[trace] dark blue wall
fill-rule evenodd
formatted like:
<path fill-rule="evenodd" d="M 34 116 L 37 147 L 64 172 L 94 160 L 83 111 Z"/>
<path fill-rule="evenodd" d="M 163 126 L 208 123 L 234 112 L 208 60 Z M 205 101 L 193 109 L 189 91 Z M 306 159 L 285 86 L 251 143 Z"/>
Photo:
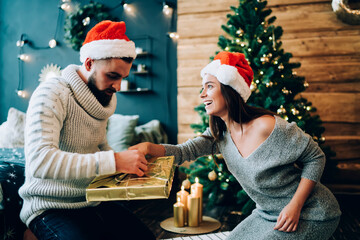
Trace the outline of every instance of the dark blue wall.
<path fill-rule="evenodd" d="M 176 10 L 171 18 L 162 13 L 162 1 L 152 0 L 128 0 L 134 10 L 134 14 L 130 15 L 123 11 L 122 7 L 114 8 L 110 14 L 127 23 L 127 35 L 131 38 L 149 36 L 152 42 L 151 51 L 151 75 L 135 78 L 138 83 L 144 87 L 152 87 L 153 91 L 141 93 L 117 93 L 118 100 L 117 113 L 132 115 L 136 114 L 140 115 L 139 125 L 154 119 L 160 120 L 169 136 L 170 143 L 176 143 L 177 133 L 177 79 L 176 70 L 177 66 L 176 55 L 176 43 L 168 37 L 167 32 L 176 31 Z M 47 46 L 49 41 L 55 34 L 58 12 L 59 1 L 28 0 L 0 0 L 0 56 L 1 60 L 0 69 L 0 123 L 6 121 L 8 109 L 14 107 L 22 111 L 26 111 L 29 98 L 19 98 L 15 91 L 18 85 L 19 74 L 17 57 L 20 49 L 16 46 L 16 41 L 20 39 L 21 34 L 25 33 L 31 42 L 36 46 L 42 47 Z M 35 50 L 26 45 L 23 48 L 25 53 L 31 55 L 31 61 L 23 64 L 23 87 L 30 96 L 38 84 L 39 75 L 44 65 L 52 63 L 59 65 L 62 69 L 71 63 L 80 64 L 79 53 L 66 45 L 63 38 L 64 33 L 63 28 L 65 14 L 63 14 L 59 30 L 57 34 L 58 47 L 51 49 Z M 111 9 L 122 1 L 97 0 Z M 82 6 L 90 1 L 73 0 L 72 3 L 78 3 Z M 176 6 L 176 0 L 167 1 Z M 148 61 L 143 59 L 137 61 Z"/>

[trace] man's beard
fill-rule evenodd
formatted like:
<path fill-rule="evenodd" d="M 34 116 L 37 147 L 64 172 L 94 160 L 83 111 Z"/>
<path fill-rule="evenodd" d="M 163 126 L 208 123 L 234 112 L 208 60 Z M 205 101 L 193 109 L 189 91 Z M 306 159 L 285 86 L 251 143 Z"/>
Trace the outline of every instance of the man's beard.
<path fill-rule="evenodd" d="M 104 107 L 108 106 L 112 98 L 112 95 L 105 94 L 108 89 L 102 90 L 99 90 L 96 86 L 96 82 L 95 73 L 94 73 L 89 77 L 88 82 L 88 86 L 91 91 L 97 99 Z M 117 91 L 114 89 L 110 89 L 115 92 Z"/>

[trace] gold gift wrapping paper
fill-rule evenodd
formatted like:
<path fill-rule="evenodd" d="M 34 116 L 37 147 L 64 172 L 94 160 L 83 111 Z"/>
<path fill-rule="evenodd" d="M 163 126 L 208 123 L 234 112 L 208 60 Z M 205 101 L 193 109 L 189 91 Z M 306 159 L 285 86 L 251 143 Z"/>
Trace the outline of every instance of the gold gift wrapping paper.
<path fill-rule="evenodd" d="M 107 201 L 124 200 L 147 199 L 155 199 L 168 198 L 170 193 L 176 165 L 174 165 L 174 156 L 169 156 L 165 157 L 153 158 L 148 161 L 148 171 L 145 172 L 144 176 L 140 177 L 134 174 L 126 174 L 122 173 L 100 176 L 95 178 L 91 183 L 86 190 L 86 198 L 88 202 L 93 201 Z"/>

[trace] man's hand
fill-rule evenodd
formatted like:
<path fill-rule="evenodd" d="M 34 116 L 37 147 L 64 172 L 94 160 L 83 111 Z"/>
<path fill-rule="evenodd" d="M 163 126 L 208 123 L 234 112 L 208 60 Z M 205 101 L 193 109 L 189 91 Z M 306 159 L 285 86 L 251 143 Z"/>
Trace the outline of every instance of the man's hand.
<path fill-rule="evenodd" d="M 297 206 L 298 205 L 290 203 L 281 211 L 277 220 L 277 224 L 275 225 L 274 230 L 277 230 L 285 232 L 292 232 L 296 231 L 298 225 L 301 209 L 301 207 Z"/>
<path fill-rule="evenodd" d="M 128 151 L 119 152 L 115 153 L 116 170 L 117 172 L 128 173 L 136 174 L 139 176 L 143 176 L 145 171 L 147 171 L 147 161 L 143 153 L 137 150 L 126 150 Z"/>

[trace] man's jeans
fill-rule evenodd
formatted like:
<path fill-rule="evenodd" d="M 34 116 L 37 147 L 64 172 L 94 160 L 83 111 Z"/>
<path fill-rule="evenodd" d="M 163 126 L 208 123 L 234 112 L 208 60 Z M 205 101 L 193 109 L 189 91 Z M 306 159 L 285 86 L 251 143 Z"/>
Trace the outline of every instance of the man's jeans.
<path fill-rule="evenodd" d="M 35 235 L 40 240 L 60 239 L 65 240 L 99 240 L 112 239 L 151 240 L 156 238 L 154 236 L 150 231 L 135 215 L 118 202 L 102 202 L 99 206 L 80 209 L 54 209 L 46 211 L 31 221 L 29 227 Z"/>

